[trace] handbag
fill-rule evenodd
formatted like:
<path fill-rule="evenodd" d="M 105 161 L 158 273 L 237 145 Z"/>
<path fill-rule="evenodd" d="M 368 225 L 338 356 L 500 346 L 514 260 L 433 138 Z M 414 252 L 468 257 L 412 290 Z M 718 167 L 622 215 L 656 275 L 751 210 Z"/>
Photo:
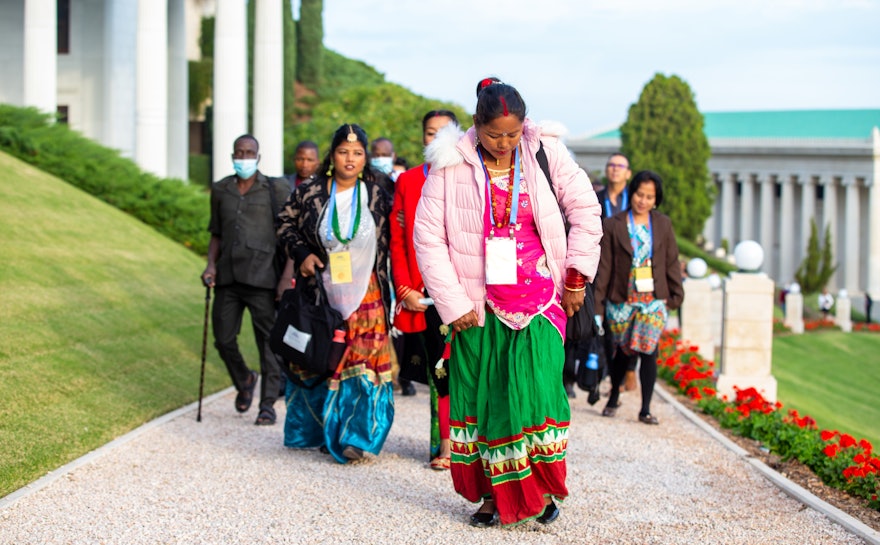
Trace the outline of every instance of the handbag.
<path fill-rule="evenodd" d="M 346 323 L 340 312 L 328 303 L 321 273 L 316 271 L 318 295 L 315 301 L 310 300 L 309 283 L 304 277 L 298 277 L 294 287 L 285 291 L 280 302 L 275 323 L 270 333 L 269 344 L 274 353 L 283 359 L 282 370 L 289 376 L 295 376 L 295 370 L 304 371 L 311 374 L 330 376 L 334 373 L 344 352 Z"/>
<path fill-rule="evenodd" d="M 593 284 L 589 283 L 586 287 L 583 305 L 580 308 L 573 316 L 567 319 L 566 328 L 566 343 L 573 342 L 589 341 L 595 337 L 597 333 L 594 318 L 594 311 L 595 305 L 594 301 Z M 556 195 L 555 189 L 552 184 L 547 155 L 541 142 L 536 153 L 536 159 L 550 186 L 551 191 Z"/>

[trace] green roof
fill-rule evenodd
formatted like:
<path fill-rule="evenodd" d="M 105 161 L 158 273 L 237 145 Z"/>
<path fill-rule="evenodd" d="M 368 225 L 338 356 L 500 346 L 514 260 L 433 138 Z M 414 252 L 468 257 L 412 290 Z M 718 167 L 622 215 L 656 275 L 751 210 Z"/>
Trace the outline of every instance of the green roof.
<path fill-rule="evenodd" d="M 855 109 L 851 110 L 797 110 L 775 111 L 725 112 L 703 112 L 705 123 L 704 132 L 708 138 L 846 138 L 870 139 L 873 127 L 880 127 L 880 109 Z M 616 129 L 589 137 L 593 139 L 620 138 L 620 132 Z"/>

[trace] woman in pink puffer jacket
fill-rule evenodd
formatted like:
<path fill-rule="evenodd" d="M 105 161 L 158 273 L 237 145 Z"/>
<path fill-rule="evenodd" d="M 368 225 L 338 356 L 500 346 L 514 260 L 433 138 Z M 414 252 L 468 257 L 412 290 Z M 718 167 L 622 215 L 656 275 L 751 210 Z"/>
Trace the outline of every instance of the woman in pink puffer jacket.
<path fill-rule="evenodd" d="M 565 322 L 583 305 L 585 284 L 593 279 L 599 260 L 602 231 L 599 204 L 586 173 L 576 164 L 562 142 L 527 119 L 525 103 L 515 88 L 490 77 L 480 83 L 473 129 L 462 135 L 453 124 L 440 132 L 425 153 L 431 168 L 416 214 L 414 241 L 420 272 L 443 321 L 456 332 L 451 345 L 450 371 L 451 471 L 456 491 L 472 502 L 484 501 L 470 521 L 473 526 L 509 525 L 532 519 L 549 524 L 560 514 L 553 500 L 567 497 L 565 459 L 570 411 L 562 380 Z M 547 159 L 551 181 L 544 174 L 537 157 L 543 154 Z M 562 215 L 571 225 L 567 235 Z"/>

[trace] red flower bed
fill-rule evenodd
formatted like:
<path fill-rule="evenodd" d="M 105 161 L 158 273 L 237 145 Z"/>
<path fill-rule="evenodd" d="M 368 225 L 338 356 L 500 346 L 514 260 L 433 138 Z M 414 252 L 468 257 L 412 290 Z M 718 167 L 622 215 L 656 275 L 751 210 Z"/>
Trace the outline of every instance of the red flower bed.
<path fill-rule="evenodd" d="M 664 332 L 659 345 L 658 375 L 694 401 L 701 410 L 715 417 L 722 427 L 730 429 L 738 435 L 758 441 L 785 460 L 797 459 L 812 469 L 821 480 L 830 486 L 844 490 L 857 497 L 865 499 L 870 507 L 880 510 L 880 458 L 874 456 L 872 444 L 864 439 L 860 440 L 833 430 L 819 430 L 813 417 L 799 415 L 794 409 L 784 413 L 782 402 L 770 403 L 754 388 L 735 389 L 735 398 L 731 400 L 715 395 L 715 363 L 702 358 L 698 353 L 699 348 L 679 341 L 679 330 Z"/>

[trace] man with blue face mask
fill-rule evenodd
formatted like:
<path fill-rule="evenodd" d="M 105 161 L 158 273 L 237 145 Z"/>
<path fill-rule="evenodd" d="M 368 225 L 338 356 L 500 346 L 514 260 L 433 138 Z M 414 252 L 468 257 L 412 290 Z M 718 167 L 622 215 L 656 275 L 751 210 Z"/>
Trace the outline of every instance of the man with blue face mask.
<path fill-rule="evenodd" d="M 210 241 L 206 267 L 202 275 L 203 284 L 215 290 L 212 320 L 215 345 L 238 392 L 234 408 L 240 413 L 247 412 L 252 403 L 258 375 L 248 367 L 238 347 L 237 340 L 245 308 L 249 311 L 260 358 L 261 392 L 257 425 L 275 424 L 276 414 L 273 406 L 278 397 L 281 383 L 281 372 L 274 354 L 269 345 L 269 335 L 275 319 L 275 305 L 279 276 L 275 263 L 277 214 L 290 193 L 289 182 L 283 178 L 268 178 L 258 171 L 259 144 L 252 135 L 242 135 L 234 141 L 232 164 L 235 173 L 213 184 L 211 190 Z"/>
<path fill-rule="evenodd" d="M 376 174 L 375 178 L 377 183 L 391 195 L 394 195 L 394 177 L 392 177 L 394 170 L 394 163 L 396 156 L 392 142 L 387 137 L 379 137 L 372 141 L 370 148 L 370 166 Z"/>

